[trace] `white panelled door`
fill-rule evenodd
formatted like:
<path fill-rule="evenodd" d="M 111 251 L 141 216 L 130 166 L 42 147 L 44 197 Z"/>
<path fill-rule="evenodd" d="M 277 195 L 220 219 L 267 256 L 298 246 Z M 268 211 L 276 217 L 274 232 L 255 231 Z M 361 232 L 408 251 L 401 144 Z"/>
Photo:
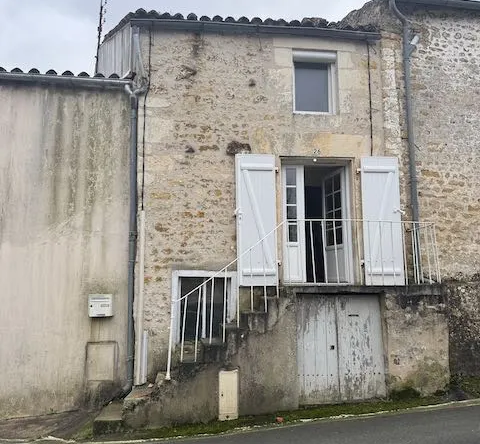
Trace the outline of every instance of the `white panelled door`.
<path fill-rule="evenodd" d="M 277 261 L 275 236 L 276 218 L 275 162 L 275 157 L 271 155 L 255 154 L 237 154 L 235 158 L 236 168 L 236 200 L 237 232 L 238 277 L 240 286 L 261 286 L 265 285 L 272 286 L 278 283 L 277 269 Z"/>
<path fill-rule="evenodd" d="M 284 217 L 285 223 L 282 228 L 284 240 L 283 280 L 288 283 L 293 282 L 305 282 L 306 278 L 305 235 L 305 226 L 304 181 L 304 165 L 289 165 L 282 168 L 282 179 L 283 187 Z"/>
<path fill-rule="evenodd" d="M 326 220 L 323 235 L 325 245 L 326 275 L 326 283 L 344 283 L 350 280 L 348 263 L 347 232 L 347 223 L 341 220 L 335 222 L 335 219 L 346 219 L 344 175 L 346 170 L 342 168 L 327 175 L 323 180 L 323 203 L 324 209 L 323 213 Z"/>
<path fill-rule="evenodd" d="M 401 221 L 398 162 L 397 158 L 381 157 L 365 157 L 361 161 L 362 201 L 364 225 L 363 235 L 364 239 L 364 249 L 365 281 L 366 285 L 405 285 L 404 265 L 403 236 Z"/>

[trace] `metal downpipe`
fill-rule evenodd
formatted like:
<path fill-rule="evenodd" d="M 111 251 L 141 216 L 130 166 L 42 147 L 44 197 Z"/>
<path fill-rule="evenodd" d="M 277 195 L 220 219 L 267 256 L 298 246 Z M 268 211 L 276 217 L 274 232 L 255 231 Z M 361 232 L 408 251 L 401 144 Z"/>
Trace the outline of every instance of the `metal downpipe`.
<path fill-rule="evenodd" d="M 126 85 L 125 90 L 130 98 L 130 106 L 131 110 L 130 115 L 130 144 L 129 181 L 130 185 L 129 214 L 129 237 L 128 260 L 127 308 L 127 382 L 123 390 L 126 393 L 130 392 L 133 386 L 134 364 L 134 344 L 135 340 L 134 333 L 134 322 L 133 315 L 135 276 L 136 248 L 137 234 L 137 202 L 138 198 L 137 173 L 137 146 L 138 124 L 138 95 L 145 91 L 145 87 L 132 91 L 130 85 Z"/>
<path fill-rule="evenodd" d="M 410 44 L 411 32 L 410 25 L 408 19 L 399 11 L 395 0 L 389 0 L 389 5 L 391 10 L 399 19 L 402 23 L 403 27 L 403 61 L 404 73 L 405 95 L 406 120 L 408 143 L 409 165 L 410 187 L 410 197 L 412 217 L 412 222 L 419 222 L 418 186 L 416 163 L 416 157 L 412 110 L 411 89 L 411 69 L 410 58 L 412 50 L 414 46 Z"/>

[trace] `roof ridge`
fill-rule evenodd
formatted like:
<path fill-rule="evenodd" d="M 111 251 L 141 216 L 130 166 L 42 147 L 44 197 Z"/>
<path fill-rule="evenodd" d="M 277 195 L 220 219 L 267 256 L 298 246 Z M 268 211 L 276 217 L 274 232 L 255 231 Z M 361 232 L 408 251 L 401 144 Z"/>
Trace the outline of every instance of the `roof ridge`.
<path fill-rule="evenodd" d="M 332 22 L 320 17 L 305 17 L 302 19 L 297 19 L 288 21 L 284 19 L 274 19 L 270 18 L 262 19 L 258 17 L 254 17 L 250 19 L 244 16 L 237 19 L 231 16 L 224 17 L 217 15 L 210 17 L 202 14 L 199 19 L 196 13 L 190 13 L 185 16 L 179 13 L 172 14 L 167 12 L 161 12 L 154 10 L 147 11 L 141 7 L 134 12 L 130 12 L 113 28 L 105 35 L 104 40 L 109 38 L 131 21 L 137 19 L 149 20 L 170 21 L 201 22 L 209 22 L 248 25 L 294 28 L 305 28 L 334 29 L 352 31 L 374 32 L 377 30 L 372 26 L 366 26 L 355 28 L 343 25 L 339 22 Z"/>

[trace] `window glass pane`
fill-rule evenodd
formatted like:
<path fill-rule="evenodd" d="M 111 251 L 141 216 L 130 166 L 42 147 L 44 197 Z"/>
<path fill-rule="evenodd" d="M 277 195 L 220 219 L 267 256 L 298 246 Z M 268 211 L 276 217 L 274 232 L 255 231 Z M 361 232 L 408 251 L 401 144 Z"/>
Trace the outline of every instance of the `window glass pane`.
<path fill-rule="evenodd" d="M 339 244 L 343 244 L 343 231 L 341 227 L 340 225 L 340 227 L 336 229 L 336 241 L 337 245 Z"/>
<path fill-rule="evenodd" d="M 287 206 L 287 219 L 296 219 L 297 217 L 297 210 L 296 206 Z"/>
<path fill-rule="evenodd" d="M 338 192 L 334 194 L 334 205 L 336 209 L 341 208 L 341 194 L 342 193 Z"/>
<path fill-rule="evenodd" d="M 286 185 L 296 185 L 296 169 L 294 168 L 286 168 Z"/>
<path fill-rule="evenodd" d="M 334 245 L 334 238 L 333 231 L 327 231 L 326 236 L 326 238 L 327 246 L 331 246 Z"/>
<path fill-rule="evenodd" d="M 328 64 L 322 63 L 314 63 L 294 62 L 295 72 L 295 110 L 300 111 L 329 112 L 329 99 L 328 95 L 329 87 L 329 73 Z"/>
<path fill-rule="evenodd" d="M 297 225 L 293 225 L 293 224 L 288 226 L 288 241 L 291 242 L 297 242 L 298 240 L 297 229 Z"/>
<path fill-rule="evenodd" d="M 296 188 L 287 188 L 286 191 L 286 196 L 287 204 L 296 204 Z"/>
<path fill-rule="evenodd" d="M 326 212 L 328 213 L 332 211 L 333 209 L 333 196 L 326 196 L 325 200 L 325 204 Z"/>
<path fill-rule="evenodd" d="M 342 219 L 342 213 L 341 209 L 334 211 L 334 218 L 337 219 Z"/>
<path fill-rule="evenodd" d="M 327 179 L 325 183 L 325 192 L 326 194 L 330 194 L 332 191 L 332 185 L 333 179 L 331 178 L 329 179 Z"/>
<path fill-rule="evenodd" d="M 340 174 L 338 174 L 333 177 L 334 183 L 334 190 L 340 190 Z"/>

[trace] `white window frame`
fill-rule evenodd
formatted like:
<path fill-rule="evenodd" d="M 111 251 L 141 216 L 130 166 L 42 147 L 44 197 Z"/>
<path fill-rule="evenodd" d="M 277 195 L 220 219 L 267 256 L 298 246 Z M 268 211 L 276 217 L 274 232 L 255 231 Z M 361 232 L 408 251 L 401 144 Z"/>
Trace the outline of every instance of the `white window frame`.
<path fill-rule="evenodd" d="M 198 270 L 173 270 L 172 273 L 171 298 L 171 309 L 174 310 L 174 319 L 173 330 L 174 346 L 180 343 L 180 313 L 178 300 L 180 296 L 180 280 L 182 277 L 201 278 L 209 278 L 215 276 L 215 279 L 224 279 L 226 276 L 230 283 L 230 292 L 227 297 L 230 303 L 226 302 L 230 309 L 227 315 L 227 320 L 230 319 L 236 315 L 237 300 L 238 296 L 237 291 L 237 272 L 235 271 L 218 273 L 218 271 Z"/>
<path fill-rule="evenodd" d="M 337 70 L 336 66 L 337 62 L 337 53 L 333 51 L 297 50 L 293 50 L 292 54 L 293 58 L 293 76 L 292 74 L 293 83 L 292 87 L 293 93 L 293 114 L 328 115 L 332 115 L 337 114 Z M 328 72 L 327 76 L 328 80 L 328 112 L 320 111 L 308 111 L 296 110 L 296 103 L 295 72 L 295 62 L 312 63 L 325 63 L 328 67 Z"/>

